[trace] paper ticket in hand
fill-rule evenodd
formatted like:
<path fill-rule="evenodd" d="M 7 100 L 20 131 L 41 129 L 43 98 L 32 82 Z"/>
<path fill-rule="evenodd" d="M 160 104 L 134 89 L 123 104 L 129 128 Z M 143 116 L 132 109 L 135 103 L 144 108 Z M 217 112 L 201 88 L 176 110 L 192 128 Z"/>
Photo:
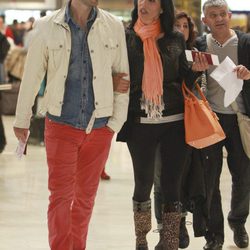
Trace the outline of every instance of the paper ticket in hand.
<path fill-rule="evenodd" d="M 236 66 L 232 60 L 227 56 L 224 60 L 210 75 L 215 81 L 217 81 L 220 86 L 225 90 L 224 101 L 224 106 L 227 107 L 233 103 L 236 99 L 240 93 L 243 87 L 243 80 L 239 79 L 238 80 L 237 74 L 234 70 Z"/>
<path fill-rule="evenodd" d="M 22 157 L 25 153 L 28 139 L 30 132 L 29 130 L 27 136 L 27 137 L 25 141 L 26 142 L 22 142 L 20 139 L 19 141 L 15 152 L 18 159 L 21 159 Z"/>
<path fill-rule="evenodd" d="M 196 60 L 195 59 L 196 55 L 200 53 L 205 56 L 209 65 L 215 65 L 215 66 L 219 65 L 219 60 L 217 55 L 211 54 L 206 52 L 202 52 L 194 50 L 185 50 L 187 60 L 192 62 Z"/>

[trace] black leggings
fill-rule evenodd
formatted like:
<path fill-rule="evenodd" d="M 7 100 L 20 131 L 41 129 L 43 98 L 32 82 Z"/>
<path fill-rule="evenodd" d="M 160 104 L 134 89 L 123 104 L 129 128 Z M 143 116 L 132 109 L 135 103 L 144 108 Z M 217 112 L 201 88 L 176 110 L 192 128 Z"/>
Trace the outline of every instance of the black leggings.
<path fill-rule="evenodd" d="M 177 201 L 180 201 L 182 178 L 189 163 L 191 154 L 191 149 L 185 142 L 184 124 L 183 121 L 160 124 L 134 124 L 130 135 L 127 141 L 127 143 L 132 159 L 133 164 L 135 185 L 133 199 L 136 201 L 141 202 L 149 200 L 154 178 L 154 164 L 157 145 L 160 144 L 162 169 L 161 176 L 161 186 L 164 202 L 165 204 Z"/>

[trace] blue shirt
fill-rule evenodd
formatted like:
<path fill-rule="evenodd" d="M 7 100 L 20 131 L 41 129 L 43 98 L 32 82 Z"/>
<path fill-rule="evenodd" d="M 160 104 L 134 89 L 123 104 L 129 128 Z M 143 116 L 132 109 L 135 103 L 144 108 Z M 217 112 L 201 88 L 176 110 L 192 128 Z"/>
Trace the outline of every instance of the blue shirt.
<path fill-rule="evenodd" d="M 61 123 L 73 126 L 73 127 L 81 129 L 86 129 L 95 108 L 94 105 L 94 97 L 92 81 L 93 75 L 92 64 L 87 41 L 88 32 L 96 19 L 97 14 L 97 10 L 93 8 L 87 21 L 87 31 L 84 31 L 79 25 L 75 23 L 70 13 L 70 1 L 66 9 L 65 20 L 69 25 L 71 32 L 71 52 L 67 77 L 65 85 L 64 101 L 63 102 L 61 116 L 59 117 L 48 114 L 49 119 Z M 94 124 L 93 128 L 105 127 L 108 121 L 108 117 L 103 118 L 96 118 Z"/>

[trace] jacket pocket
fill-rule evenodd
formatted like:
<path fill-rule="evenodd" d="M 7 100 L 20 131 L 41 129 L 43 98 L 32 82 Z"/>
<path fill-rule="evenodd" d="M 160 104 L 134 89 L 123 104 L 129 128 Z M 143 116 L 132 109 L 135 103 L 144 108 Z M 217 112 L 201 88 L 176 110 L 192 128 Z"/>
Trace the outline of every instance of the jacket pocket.
<path fill-rule="evenodd" d="M 104 56 L 106 63 L 107 66 L 112 67 L 113 63 L 113 62 L 115 59 L 119 46 L 118 42 L 114 39 L 110 38 L 104 38 L 102 41 L 103 50 Z"/>
<path fill-rule="evenodd" d="M 65 47 L 64 43 L 63 43 L 59 41 L 52 41 L 48 43 L 49 59 L 49 61 L 54 68 L 58 68 L 58 66 L 63 62 L 61 61 L 66 60 L 63 58 L 63 54 L 66 48 Z"/>

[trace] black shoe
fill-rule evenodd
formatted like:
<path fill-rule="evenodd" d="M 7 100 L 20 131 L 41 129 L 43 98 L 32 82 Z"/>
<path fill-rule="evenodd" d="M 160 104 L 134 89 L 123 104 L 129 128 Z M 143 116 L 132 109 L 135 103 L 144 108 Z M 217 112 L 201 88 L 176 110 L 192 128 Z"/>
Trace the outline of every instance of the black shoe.
<path fill-rule="evenodd" d="M 219 242 L 216 240 L 210 240 L 212 241 L 207 241 L 206 245 L 202 248 L 205 250 L 222 250 L 223 243 Z"/>
<path fill-rule="evenodd" d="M 229 225 L 232 230 L 234 234 L 234 242 L 238 248 L 247 248 L 249 244 L 249 238 L 245 228 L 243 224 L 235 224 L 229 223 Z"/>
<path fill-rule="evenodd" d="M 155 246 L 155 250 L 163 250 L 163 241 L 159 241 L 157 245 Z"/>
<path fill-rule="evenodd" d="M 159 231 L 159 234 L 160 236 L 158 244 L 155 246 L 155 250 L 163 250 L 163 232 L 161 228 Z"/>
<path fill-rule="evenodd" d="M 0 138 L 0 153 L 2 153 L 6 145 L 6 143 L 5 138 Z M 1 135 L 0 134 L 0 136 L 1 136 Z"/>
<path fill-rule="evenodd" d="M 136 250 L 148 250 L 148 246 L 146 245 L 140 245 L 136 247 Z"/>
<path fill-rule="evenodd" d="M 190 241 L 188 233 L 186 226 L 186 217 L 183 217 L 181 220 L 180 225 L 179 242 L 179 248 L 184 249 L 188 247 L 190 242 Z"/>

